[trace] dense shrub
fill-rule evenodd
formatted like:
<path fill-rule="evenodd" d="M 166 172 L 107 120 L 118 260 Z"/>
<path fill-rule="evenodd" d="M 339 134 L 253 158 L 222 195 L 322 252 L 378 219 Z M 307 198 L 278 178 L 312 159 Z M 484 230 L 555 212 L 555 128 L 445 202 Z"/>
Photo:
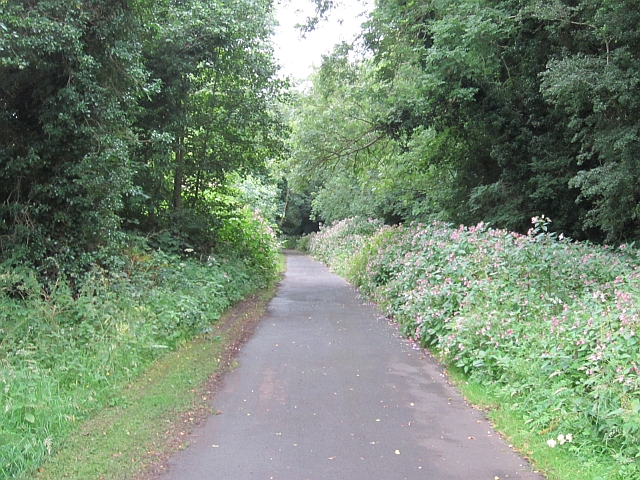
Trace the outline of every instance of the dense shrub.
<path fill-rule="evenodd" d="M 222 244 L 217 248 L 221 252 L 233 252 L 233 256 L 246 265 L 250 270 L 256 274 L 255 280 L 267 279 L 275 271 L 277 258 L 279 249 L 274 230 L 262 217 L 247 207 L 245 207 L 235 216 L 227 220 L 218 234 Z"/>
<path fill-rule="evenodd" d="M 145 248 L 141 241 L 116 258 L 110 257 L 111 270 L 96 266 L 81 279 L 75 279 L 73 289 L 62 275 L 52 284 L 42 283 L 36 271 L 4 265 L 0 268 L 0 404 L 3 415 L 0 425 L 0 478 L 13 478 L 35 467 L 62 443 L 66 434 L 97 409 L 118 401 L 116 393 L 127 381 L 140 374 L 155 358 L 197 334 L 207 332 L 225 309 L 251 291 L 265 284 L 275 273 L 275 244 L 266 226 L 257 218 L 250 217 L 227 229 L 236 233 L 236 239 L 244 239 L 239 250 L 231 255 L 217 255 L 204 259 L 188 258 L 195 253 L 187 250 L 181 257 Z"/>
<path fill-rule="evenodd" d="M 300 237 L 296 243 L 295 248 L 303 252 L 309 252 L 309 245 L 312 239 L 315 235 L 315 233 L 310 233 L 310 234 Z"/>
<path fill-rule="evenodd" d="M 358 252 L 366 243 L 368 238 L 374 234 L 382 225 L 381 221 L 355 217 L 354 218 L 342 220 L 331 224 L 330 228 L 321 228 L 320 232 L 312 236 L 309 241 L 308 247 L 313 254 L 322 261 L 329 264 L 338 274 L 345 274 L 350 266 L 350 260 L 355 252 Z"/>
<path fill-rule="evenodd" d="M 572 242 L 548 232 L 549 219 L 535 219 L 535 225 L 526 236 L 482 226 L 453 228 L 443 224 L 380 227 L 375 233 L 364 236 L 357 231 L 363 220 L 350 219 L 323 230 L 312 243 L 312 252 L 350 278 L 362 292 L 379 303 L 380 307 L 397 322 L 402 333 L 441 353 L 444 359 L 490 387 L 534 430 L 550 437 L 571 432 L 573 441 L 565 446 L 581 456 L 595 451 L 613 455 L 620 461 L 622 476 L 638 474 L 634 462 L 640 455 L 640 354 L 637 336 L 640 297 L 639 252 L 623 245 L 616 249 Z"/>

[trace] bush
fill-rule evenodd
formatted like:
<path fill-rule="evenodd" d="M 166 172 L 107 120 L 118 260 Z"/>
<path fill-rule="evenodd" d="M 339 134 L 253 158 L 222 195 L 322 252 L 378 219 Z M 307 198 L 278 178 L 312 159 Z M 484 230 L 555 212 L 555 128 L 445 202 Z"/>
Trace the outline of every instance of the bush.
<path fill-rule="evenodd" d="M 288 249 L 296 249 L 299 242 L 301 238 L 300 236 L 290 235 L 280 235 L 279 237 L 279 241 L 283 248 Z"/>
<path fill-rule="evenodd" d="M 149 249 L 138 239 L 133 246 L 116 258 L 115 253 L 104 254 L 102 264 L 110 264 L 111 271 L 97 265 L 82 277 L 73 278 L 73 285 L 61 274 L 53 284 L 43 283 L 36 271 L 3 265 L 0 272 L 0 386 L 3 390 L 0 407 L 4 414 L 0 423 L 0 478 L 13 478 L 34 468 L 63 442 L 66 434 L 99 408 L 118 402 L 117 392 L 124 384 L 144 370 L 157 357 L 196 335 L 207 332 L 227 307 L 251 291 L 265 284 L 275 273 L 271 258 L 277 247 L 259 220 L 250 218 L 237 223 L 245 240 L 238 252 L 209 258 L 203 261 L 188 257 L 193 252 L 187 252 L 181 257 Z M 249 230 L 259 227 L 263 230 L 253 232 Z"/>
<path fill-rule="evenodd" d="M 565 447 L 581 454 L 589 451 L 613 455 L 629 470 L 640 455 L 640 350 L 637 337 L 640 291 L 639 252 L 623 245 L 618 249 L 571 242 L 548 232 L 548 219 L 541 218 L 526 236 L 482 226 L 453 228 L 443 224 L 379 227 L 374 233 L 363 235 L 344 223 L 328 228 L 313 240 L 312 253 L 342 272 L 399 324 L 400 331 L 425 346 L 437 349 L 448 363 L 462 369 L 500 395 L 532 429 L 550 436 L 572 433 L 573 442 Z"/>
<path fill-rule="evenodd" d="M 350 260 L 355 252 L 360 251 L 364 246 L 368 238 L 382 226 L 382 221 L 357 217 L 353 217 L 333 223 L 329 226 L 321 226 L 320 231 L 310 238 L 308 246 L 313 255 L 329 265 L 339 274 L 345 274 L 349 268 Z"/>
<path fill-rule="evenodd" d="M 240 261 L 262 282 L 272 279 L 276 271 L 276 266 L 279 247 L 274 230 L 263 218 L 246 206 L 235 216 L 227 219 L 219 233 L 221 243 L 218 247 L 218 252 L 224 254 L 232 251 L 232 256 Z"/>
<path fill-rule="evenodd" d="M 296 244 L 296 249 L 303 252 L 310 252 L 309 247 L 310 243 L 315 235 L 315 233 L 310 233 L 299 238 Z"/>

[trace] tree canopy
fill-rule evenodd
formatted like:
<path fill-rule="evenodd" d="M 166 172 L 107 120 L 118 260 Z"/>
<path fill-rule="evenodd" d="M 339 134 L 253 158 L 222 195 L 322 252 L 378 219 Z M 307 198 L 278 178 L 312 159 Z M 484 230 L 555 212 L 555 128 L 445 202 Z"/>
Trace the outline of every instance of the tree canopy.
<path fill-rule="evenodd" d="M 600 241 L 628 241 L 640 237 L 638 175 L 640 111 L 639 68 L 640 8 L 635 1 L 496 0 L 460 0 L 453 2 L 434 0 L 378 0 L 360 38 L 364 55 L 355 55 L 356 47 L 341 45 L 325 58 L 294 118 L 293 162 L 297 179 L 316 182 L 316 213 L 327 220 L 365 212 L 394 221 L 438 219 L 469 224 L 484 221 L 518 231 L 527 231 L 531 217 L 544 213 L 553 218 L 555 228 L 572 237 Z M 338 213 L 329 199 L 338 195 L 353 199 Z"/>
<path fill-rule="evenodd" d="M 40 265 L 49 257 L 83 264 L 82 256 L 118 243 L 120 233 L 133 230 L 153 238 L 172 238 L 173 243 L 206 251 L 212 248 L 222 220 L 236 209 L 227 175 L 233 172 L 264 172 L 266 164 L 283 155 L 286 130 L 276 107 L 286 91 L 286 82 L 279 79 L 270 41 L 274 22 L 271 0 L 223 0 L 217 3 L 200 0 L 170 0 L 159 2 L 140 0 L 40 0 L 28 1 L 8 0 L 0 3 L 0 234 L 0 257 Z"/>
<path fill-rule="evenodd" d="M 639 72 L 640 9 L 634 1 L 582 0 L 378 0 L 355 45 L 340 44 L 324 59 L 309 91 L 293 95 L 278 74 L 270 41 L 274 22 L 272 0 L 168 0 L 160 2 L 141 0 L 5 0 L 0 9 L 0 260 L 37 264 L 46 275 L 62 261 L 84 266 L 95 260 L 97 251 L 119 245 L 124 231 L 142 234 L 157 247 L 211 252 L 220 241 L 223 224 L 249 199 L 274 216 L 274 205 L 291 216 L 272 219 L 289 232 L 313 229 L 305 214 L 312 208 L 315 220 L 330 221 L 356 214 L 381 218 L 389 223 L 435 219 L 468 224 L 481 221 L 524 232 L 532 215 L 552 216 L 555 229 L 575 238 L 609 242 L 630 241 L 640 238 L 640 107 Z M 270 178 L 268 166 L 290 157 L 288 179 Z M 309 19 L 309 29 L 332 10 L 332 1 L 315 0 L 318 17 Z M 270 208 L 245 189 L 261 191 L 272 199 Z M 282 114 L 282 101 L 294 99 L 287 123 Z M 250 182 L 269 183 L 264 191 Z M 239 178 L 251 174 L 249 184 Z"/>

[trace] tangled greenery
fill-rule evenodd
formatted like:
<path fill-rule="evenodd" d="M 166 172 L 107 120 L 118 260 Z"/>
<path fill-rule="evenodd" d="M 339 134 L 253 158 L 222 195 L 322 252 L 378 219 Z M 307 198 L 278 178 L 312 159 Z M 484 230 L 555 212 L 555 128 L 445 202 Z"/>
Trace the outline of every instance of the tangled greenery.
<path fill-rule="evenodd" d="M 486 385 L 533 430 L 552 439 L 570 433 L 572 441 L 563 446 L 584 460 L 596 453 L 614 457 L 619 462 L 609 478 L 637 478 L 637 459 L 640 455 L 640 344 L 637 336 L 640 314 L 640 257 L 638 251 L 623 244 L 616 250 L 559 238 L 548 231 L 550 219 L 537 217 L 527 236 L 479 226 L 454 228 L 440 223 L 390 227 L 360 219 L 348 219 L 326 228 L 310 240 L 310 251 L 355 283 L 363 294 L 376 301 L 385 312 L 398 323 L 401 332 L 426 347 L 437 349 L 446 361 Z"/>

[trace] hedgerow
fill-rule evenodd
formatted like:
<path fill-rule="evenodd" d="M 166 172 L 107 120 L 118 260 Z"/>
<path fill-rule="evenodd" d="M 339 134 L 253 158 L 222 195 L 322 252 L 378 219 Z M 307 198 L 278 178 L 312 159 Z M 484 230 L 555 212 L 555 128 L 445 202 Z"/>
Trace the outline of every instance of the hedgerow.
<path fill-rule="evenodd" d="M 640 290 L 639 251 L 624 245 L 617 248 L 575 242 L 548 232 L 550 219 L 536 217 L 528 236 L 483 226 L 453 228 L 444 224 L 379 227 L 371 235 L 358 230 L 363 220 L 349 219 L 324 229 L 311 241 L 311 252 L 349 278 L 363 294 L 377 302 L 386 314 L 397 322 L 401 333 L 438 352 L 447 363 L 465 371 L 472 379 L 489 386 L 531 429 L 548 438 L 552 447 L 559 434 L 564 447 L 581 457 L 594 453 L 612 455 L 620 462 L 616 474 L 625 479 L 640 475 L 635 462 L 640 456 L 640 350 L 637 337 Z"/>

